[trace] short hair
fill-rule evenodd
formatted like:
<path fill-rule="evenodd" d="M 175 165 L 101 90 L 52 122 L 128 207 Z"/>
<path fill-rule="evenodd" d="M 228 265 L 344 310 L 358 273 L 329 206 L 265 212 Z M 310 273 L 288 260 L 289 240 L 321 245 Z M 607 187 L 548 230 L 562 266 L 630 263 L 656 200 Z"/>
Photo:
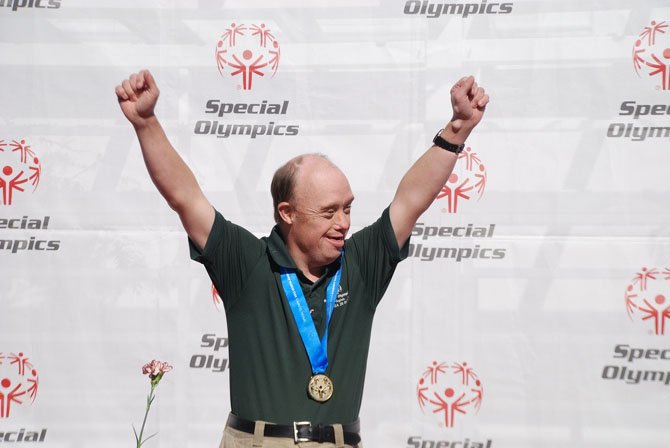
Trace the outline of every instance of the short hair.
<path fill-rule="evenodd" d="M 277 169 L 274 174 L 271 183 L 271 193 L 273 201 L 274 217 L 275 222 L 279 224 L 281 220 L 278 210 L 278 205 L 282 202 L 287 202 L 291 200 L 293 196 L 295 185 L 295 179 L 298 172 L 299 168 L 307 157 L 318 157 L 332 164 L 329 158 L 325 155 L 321 153 L 310 153 L 300 155 L 293 158 Z"/>

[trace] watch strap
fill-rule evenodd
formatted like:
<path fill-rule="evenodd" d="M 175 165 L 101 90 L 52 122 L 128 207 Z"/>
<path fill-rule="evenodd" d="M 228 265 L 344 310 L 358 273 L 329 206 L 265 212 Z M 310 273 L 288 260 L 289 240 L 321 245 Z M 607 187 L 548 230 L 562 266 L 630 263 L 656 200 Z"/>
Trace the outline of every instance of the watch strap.
<path fill-rule="evenodd" d="M 445 130 L 443 129 L 438 131 L 433 140 L 433 144 L 445 150 L 452 152 L 456 154 L 460 154 L 463 150 L 466 144 L 454 144 L 449 142 L 443 138 L 439 135 Z"/>

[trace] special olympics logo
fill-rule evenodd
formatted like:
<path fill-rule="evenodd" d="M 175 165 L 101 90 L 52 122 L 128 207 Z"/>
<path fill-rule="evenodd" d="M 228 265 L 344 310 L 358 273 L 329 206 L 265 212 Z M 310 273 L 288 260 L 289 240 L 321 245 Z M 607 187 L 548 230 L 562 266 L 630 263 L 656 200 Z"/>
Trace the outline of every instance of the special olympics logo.
<path fill-rule="evenodd" d="M 214 284 L 212 284 L 211 287 L 211 291 L 212 299 L 215 307 L 219 312 L 223 306 L 223 303 L 221 298 Z"/>
<path fill-rule="evenodd" d="M 449 428 L 454 426 L 456 413 L 467 414 L 469 410 L 473 409 L 478 413 L 483 397 L 483 386 L 476 373 L 466 362 L 449 364 L 450 363 L 434 361 L 423 373 L 416 386 L 417 397 L 421 410 L 425 414 L 427 408 L 431 413 L 440 415 L 440 425 Z"/>
<path fill-rule="evenodd" d="M 3 205 L 11 205 L 13 200 L 13 195 L 15 191 L 23 192 L 28 181 L 33 187 L 33 192 L 35 191 L 39 183 L 41 172 L 41 164 L 38 157 L 25 140 L 12 140 L 10 144 L 0 138 L 0 191 Z"/>
<path fill-rule="evenodd" d="M 661 43 L 657 43 L 657 38 L 661 35 L 665 34 L 668 27 L 667 22 L 661 22 L 651 21 L 650 25 L 645 27 L 636 40 L 633 47 L 632 57 L 634 68 L 638 76 L 643 76 L 652 77 L 656 76 L 660 77 L 661 83 L 656 87 L 665 90 L 670 90 L 670 40 L 667 35 L 663 38 Z"/>
<path fill-rule="evenodd" d="M 447 182 L 442 188 L 436 199 L 447 198 L 447 206 L 441 210 L 446 213 L 457 213 L 458 209 L 459 200 L 470 200 L 475 195 L 479 201 L 484 193 L 486 187 L 487 177 L 486 170 L 477 153 L 473 152 L 471 148 L 467 147 L 464 151 L 459 154 L 454 171 L 449 178 Z"/>
<path fill-rule="evenodd" d="M 39 384 L 39 380 L 37 372 L 24 354 L 20 352 L 17 354 L 11 353 L 8 355 L 0 353 L 0 418 L 8 418 L 12 409 L 12 405 L 20 405 L 28 403 L 32 404 L 35 400 Z"/>
<path fill-rule="evenodd" d="M 250 25 L 231 23 L 218 40 L 215 52 L 216 63 L 220 73 L 224 78 L 228 76 L 240 76 L 242 81 L 241 86 L 243 90 L 251 90 L 254 76 L 262 77 L 271 71 L 273 77 L 278 69 L 280 57 L 280 46 L 272 32 L 264 23 Z"/>
<path fill-rule="evenodd" d="M 665 268 L 661 269 L 643 267 L 634 277 L 626 289 L 625 298 L 626 309 L 631 320 L 644 322 L 649 320 L 649 326 L 653 325 L 653 333 L 656 335 L 664 335 L 666 320 L 670 320 L 670 268 Z"/>

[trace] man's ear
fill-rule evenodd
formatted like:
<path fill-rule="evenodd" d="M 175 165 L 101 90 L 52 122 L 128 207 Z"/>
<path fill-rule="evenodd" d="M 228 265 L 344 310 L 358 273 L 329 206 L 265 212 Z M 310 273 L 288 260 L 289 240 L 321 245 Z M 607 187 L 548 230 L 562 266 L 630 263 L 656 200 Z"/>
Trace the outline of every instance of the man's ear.
<path fill-rule="evenodd" d="M 287 202 L 280 202 L 277 207 L 278 213 L 281 220 L 285 223 L 289 225 L 293 223 L 293 209 L 291 205 Z"/>

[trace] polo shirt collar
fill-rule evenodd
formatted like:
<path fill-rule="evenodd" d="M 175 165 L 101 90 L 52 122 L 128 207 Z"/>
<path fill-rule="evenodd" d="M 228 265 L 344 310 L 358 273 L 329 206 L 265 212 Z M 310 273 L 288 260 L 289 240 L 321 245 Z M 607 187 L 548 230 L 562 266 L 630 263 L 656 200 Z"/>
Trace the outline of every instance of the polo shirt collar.
<path fill-rule="evenodd" d="M 282 237 L 278 226 L 275 224 L 268 239 L 268 252 L 273 261 L 280 266 L 289 269 L 297 269 L 295 264 L 287 249 L 287 247 Z"/>

